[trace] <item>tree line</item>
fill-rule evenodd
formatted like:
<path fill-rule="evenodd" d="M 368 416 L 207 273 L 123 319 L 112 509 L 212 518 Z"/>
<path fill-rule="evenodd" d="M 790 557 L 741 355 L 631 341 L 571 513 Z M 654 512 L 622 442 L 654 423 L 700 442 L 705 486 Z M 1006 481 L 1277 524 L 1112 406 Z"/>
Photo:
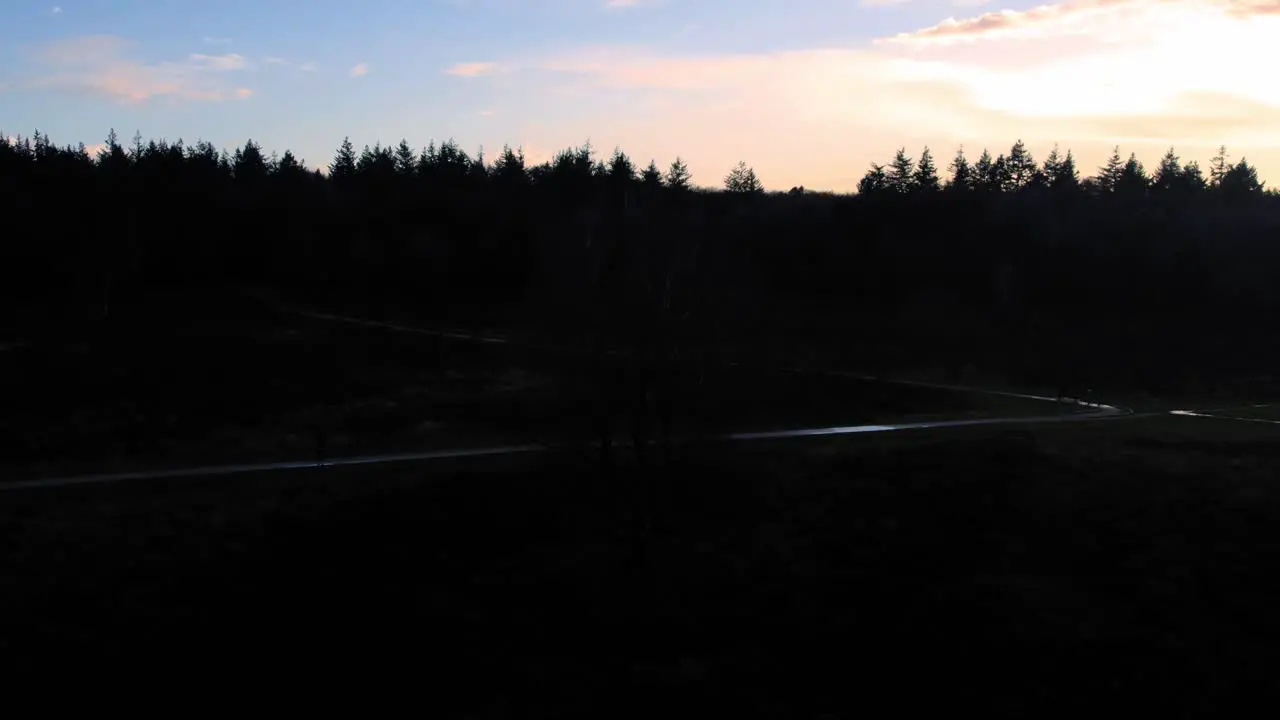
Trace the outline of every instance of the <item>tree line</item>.
<path fill-rule="evenodd" d="M 416 150 L 406 142 L 357 149 L 345 139 L 322 174 L 291 153 L 273 154 L 251 141 L 228 152 L 209 143 L 134 139 L 126 145 L 112 131 L 96 156 L 81 146 L 58 146 L 45 134 L 0 140 L 0 200 L 6 221 L 0 256 L 6 321 L 26 336 L 105 322 L 125 309 L 187 295 L 251 288 L 316 303 L 413 308 L 427 320 L 525 325 L 546 333 L 588 333 L 608 344 L 673 342 L 730 345 L 762 354 L 814 352 L 852 366 L 977 365 L 1035 381 L 1070 370 L 1121 385 L 1163 389 L 1267 374 L 1277 352 L 1266 324 L 1280 309 L 1273 281 L 1280 266 L 1280 197 L 1265 188 L 1254 167 L 1221 149 L 1205 169 L 1170 150 L 1151 171 L 1117 148 L 1105 165 L 1086 177 L 1071 151 L 1054 150 L 1039 164 L 1020 140 L 997 157 L 985 150 L 971 162 L 962 149 L 943 170 L 926 147 L 917 160 L 900 148 L 888 164 L 872 164 L 855 193 L 764 192 L 762 181 L 745 161 L 728 171 L 718 192 L 698 187 L 684 161 L 640 166 L 619 148 L 603 156 L 587 143 L 532 165 L 518 148 L 505 147 L 491 159 L 447 141 Z"/>
<path fill-rule="evenodd" d="M 1221 146 L 1210 162 L 1207 175 L 1195 160 L 1184 163 L 1171 147 L 1150 173 L 1133 152 L 1124 160 L 1118 145 L 1108 160 L 1092 177 L 1082 177 L 1072 151 L 1061 152 L 1056 144 L 1041 165 L 1037 163 L 1022 141 L 1018 139 L 1008 152 L 993 157 L 985 147 L 976 161 L 971 162 L 961 147 L 948 166 L 949 176 L 944 182 L 928 146 L 923 149 L 918 160 L 911 158 L 905 148 L 900 148 L 888 164 L 874 163 L 857 185 L 859 194 L 958 192 L 1051 192 L 1059 194 L 1082 194 L 1093 197 L 1111 194 L 1134 199 L 1160 195 L 1182 199 L 1215 194 L 1227 201 L 1244 201 L 1268 192 L 1255 169 L 1243 157 L 1236 163 L 1230 163 L 1227 147 Z"/>

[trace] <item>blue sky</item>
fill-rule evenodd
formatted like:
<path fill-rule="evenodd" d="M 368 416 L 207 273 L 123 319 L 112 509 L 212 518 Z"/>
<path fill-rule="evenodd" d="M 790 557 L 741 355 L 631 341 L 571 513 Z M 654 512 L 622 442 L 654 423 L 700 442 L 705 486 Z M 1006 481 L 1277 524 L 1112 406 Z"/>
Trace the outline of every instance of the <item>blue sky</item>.
<path fill-rule="evenodd" d="M 414 146 L 453 136 L 468 150 L 523 144 L 534 161 L 588 138 L 605 153 L 618 144 L 642 162 L 686 157 L 698 181 L 713 185 L 740 158 L 754 165 L 768 186 L 849 189 L 872 160 L 884 160 L 901 144 L 913 151 L 928 143 L 944 163 L 957 147 L 1004 149 L 1020 136 L 1040 155 L 1055 143 L 1073 147 L 1086 164 L 1097 164 L 1116 142 L 1152 164 L 1169 144 L 1202 162 L 1221 141 L 1280 178 L 1280 94 L 1273 83 L 1224 70 L 1268 64 L 1266 37 L 1280 37 L 1280 2 L 1247 0 L 1068 0 L 1033 11 L 1029 0 L 843 0 L 648 0 L 611 8 L 606 0 L 367 0 L 363 2 L 72 0 L 59 5 L 21 0 L 0 25 L 0 128 L 11 134 L 41 129 L 60 143 L 99 143 L 111 126 L 124 136 L 203 138 L 230 149 L 250 137 L 272 150 L 292 149 L 312 165 L 325 165 L 345 134 L 358 146 L 407 138 Z M 1214 61 L 1188 66 L 1186 47 L 1197 47 Z"/>

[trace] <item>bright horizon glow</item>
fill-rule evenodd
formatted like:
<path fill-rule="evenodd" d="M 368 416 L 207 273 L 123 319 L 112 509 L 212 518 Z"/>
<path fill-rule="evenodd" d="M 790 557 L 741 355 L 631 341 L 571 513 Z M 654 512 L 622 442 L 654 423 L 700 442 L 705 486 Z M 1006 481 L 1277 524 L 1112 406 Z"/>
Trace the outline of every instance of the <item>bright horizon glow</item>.
<path fill-rule="evenodd" d="M 230 150 L 252 137 L 269 151 L 291 150 L 313 167 L 327 165 L 345 135 L 358 147 L 407 139 L 416 148 L 451 137 L 472 154 L 483 145 L 490 159 L 503 144 L 522 146 L 535 164 L 589 139 L 602 156 L 618 145 L 640 165 L 683 157 L 700 185 L 715 186 L 740 159 L 753 166 L 768 189 L 852 190 L 871 162 L 885 162 L 903 145 L 913 158 L 928 144 L 942 170 L 961 145 L 973 159 L 985 148 L 998 155 L 1020 138 L 1040 161 L 1054 144 L 1074 151 L 1083 173 L 1092 174 L 1117 144 L 1151 168 L 1171 145 L 1183 160 L 1206 164 L 1220 143 L 1258 168 L 1262 179 L 1280 183 L 1280 86 L 1265 77 L 1275 37 L 1280 39 L 1280 0 L 1070 0 L 1047 4 L 1016 0 L 982 4 L 924 0 L 884 3 L 812 0 L 803 17 L 773 0 L 634 1 L 576 0 L 375 0 L 356 9 L 326 0 L 314 3 L 197 0 L 161 11 L 137 1 L 89 0 L 11 13 L 0 42 L 0 128 L 10 134 L 40 129 L 59 143 L 97 145 L 111 126 L 123 137 L 206 139 Z"/>

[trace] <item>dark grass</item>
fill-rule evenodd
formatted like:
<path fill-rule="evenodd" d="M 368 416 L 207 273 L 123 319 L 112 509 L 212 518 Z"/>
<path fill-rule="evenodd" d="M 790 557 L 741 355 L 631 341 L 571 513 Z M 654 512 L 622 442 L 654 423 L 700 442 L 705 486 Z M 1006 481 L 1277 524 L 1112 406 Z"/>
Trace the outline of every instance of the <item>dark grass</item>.
<path fill-rule="evenodd" d="M 153 662 L 266 664 L 301 672 L 362 666 L 412 675 L 415 690 L 445 717 L 651 716 L 654 712 L 789 717 L 962 708 L 1002 716 L 1156 713 L 1179 716 L 1219 714 L 1269 684 L 1280 641 L 1275 574 L 1280 567 L 1280 446 L 1262 436 L 1213 435 L 1198 442 L 1134 422 L 1074 428 L 974 432 L 848 444 L 838 456 L 815 455 L 803 444 L 784 443 L 693 457 L 649 476 L 625 469 L 610 479 L 558 456 L 527 466 L 315 473 L 6 495 L 4 509 L 0 636 L 8 653 L 30 660 L 148 658 Z"/>
<path fill-rule="evenodd" d="M 0 411 L 0 475 L 18 478 L 203 464 L 302 460 L 320 457 L 518 443 L 574 443 L 593 440 L 602 386 L 626 383 L 625 370 L 616 366 L 603 375 L 591 355 L 554 349 L 479 344 L 306 318 L 272 309 L 246 296 L 222 295 L 116 307 L 112 318 L 89 329 L 69 327 L 65 337 L 51 330 L 30 346 L 0 354 L 0 381 L 6 401 Z M 1040 406 L 916 388 L 893 387 L 844 378 L 790 373 L 759 367 L 728 367 L 722 362 L 701 373 L 688 370 L 675 377 L 673 434 L 686 436 L 922 419 L 1041 412 Z M 611 409 L 621 434 L 628 432 L 629 409 L 623 401 Z"/>
<path fill-rule="evenodd" d="M 1280 404 L 1272 404 L 1268 404 L 1221 407 L 1210 408 L 1203 411 L 1208 414 L 1226 417 L 1263 421 L 1270 423 L 1280 422 Z"/>

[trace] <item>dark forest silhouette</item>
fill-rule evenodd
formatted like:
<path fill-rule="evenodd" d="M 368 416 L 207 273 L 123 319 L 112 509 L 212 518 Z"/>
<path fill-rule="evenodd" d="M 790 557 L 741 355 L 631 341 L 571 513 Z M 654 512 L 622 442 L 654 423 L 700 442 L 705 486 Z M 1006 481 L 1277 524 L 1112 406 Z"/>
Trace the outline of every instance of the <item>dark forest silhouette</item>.
<path fill-rule="evenodd" d="M 1217 715 L 1253 688 L 1273 688 L 1277 658 L 1275 548 L 1280 547 L 1274 424 L 1136 415 L 1137 420 L 863 436 L 867 441 L 682 445 L 692 423 L 676 424 L 717 403 L 789 424 L 785 409 L 832 395 L 830 425 L 864 404 L 869 423 L 886 410 L 951 416 L 984 409 L 963 394 L 833 378 L 831 373 L 758 372 L 762 365 L 945 377 L 981 386 L 967 375 L 1038 384 L 1044 392 L 1159 409 L 1125 393 L 1237 392 L 1251 404 L 1280 394 L 1269 384 L 1279 353 L 1280 197 L 1222 148 L 1204 169 L 1170 151 L 1150 171 L 1118 148 L 1100 169 L 1080 168 L 1069 149 L 1036 162 L 1020 141 L 1004 154 L 897 152 L 853 193 L 769 192 L 746 161 L 717 178 L 724 190 L 701 189 L 682 160 L 641 167 L 619 150 L 600 158 L 588 143 L 530 167 L 518 149 L 504 148 L 491 161 L 448 143 L 357 148 L 344 140 L 325 174 L 250 142 L 230 153 L 201 141 L 192 145 L 110 137 L 97 157 L 42 136 L 0 142 L 0 461 L 104 470 L 102 457 L 167 450 L 175 468 L 205 464 L 195 452 L 244 452 L 314 430 L 319 458 L 368 456 L 398 422 L 436 428 L 405 436 L 419 449 L 564 441 L 564 456 L 428 470 L 405 463 L 6 494 L 0 521 L 0 647 L 65 674 L 69 657 L 102 669 L 126 656 L 160 660 L 189 674 L 201 662 L 265 658 L 292 667 L 409 666 L 436 716 L 650 716 L 696 706 L 702 716 L 843 717 L 884 707 L 982 707 L 990 716 L 1044 716 L 1044 710 Z M 517 366 L 552 388 L 525 396 L 552 406 L 529 435 L 519 401 L 484 397 L 490 378 Z M 336 314 L 502 337 L 510 344 L 456 342 L 332 321 Z M 598 436 L 607 483 L 576 450 Z M 738 379 L 701 394 L 702 380 L 734 362 Z M 383 401 L 429 376 L 415 402 L 391 409 Z M 615 443 L 631 431 L 636 463 L 611 462 Z M 323 310 L 331 315 L 308 324 L 295 309 Z M 333 427 L 351 431 L 347 446 L 325 436 Z"/>
<path fill-rule="evenodd" d="M 634 347 L 636 356 L 678 356 L 681 346 L 824 350 L 860 367 L 911 365 L 957 368 L 971 363 L 1023 379 L 1058 383 L 1068 368 L 1091 383 L 1157 391 L 1265 375 L 1276 353 L 1269 326 L 1280 305 L 1273 278 L 1280 265 L 1280 196 L 1264 190 L 1255 168 L 1221 150 L 1205 169 L 1168 151 L 1152 172 L 1119 150 L 1089 178 L 1070 152 L 1055 149 L 1041 164 L 1017 141 L 1006 154 L 957 155 L 942 169 L 926 147 L 915 160 L 902 148 L 886 165 L 873 164 L 854 195 L 806 192 L 766 193 L 754 170 L 742 162 L 723 179 L 724 192 L 698 189 L 683 161 L 640 168 L 620 149 L 602 158 L 587 144 L 530 167 L 520 150 L 505 147 L 491 161 L 450 141 L 418 151 L 406 143 L 357 149 L 345 140 L 323 175 L 289 152 L 269 154 L 252 140 L 229 153 L 209 143 L 134 139 L 126 148 L 112 131 L 96 158 L 81 147 L 58 147 L 44 134 L 0 142 L 0 190 L 6 222 L 1 261 L 7 321 L 27 339 L 109 320 L 118 306 L 165 303 L 170 294 L 264 288 L 300 300 L 418 308 L 422 315 L 462 324 L 471 318 Z"/>

